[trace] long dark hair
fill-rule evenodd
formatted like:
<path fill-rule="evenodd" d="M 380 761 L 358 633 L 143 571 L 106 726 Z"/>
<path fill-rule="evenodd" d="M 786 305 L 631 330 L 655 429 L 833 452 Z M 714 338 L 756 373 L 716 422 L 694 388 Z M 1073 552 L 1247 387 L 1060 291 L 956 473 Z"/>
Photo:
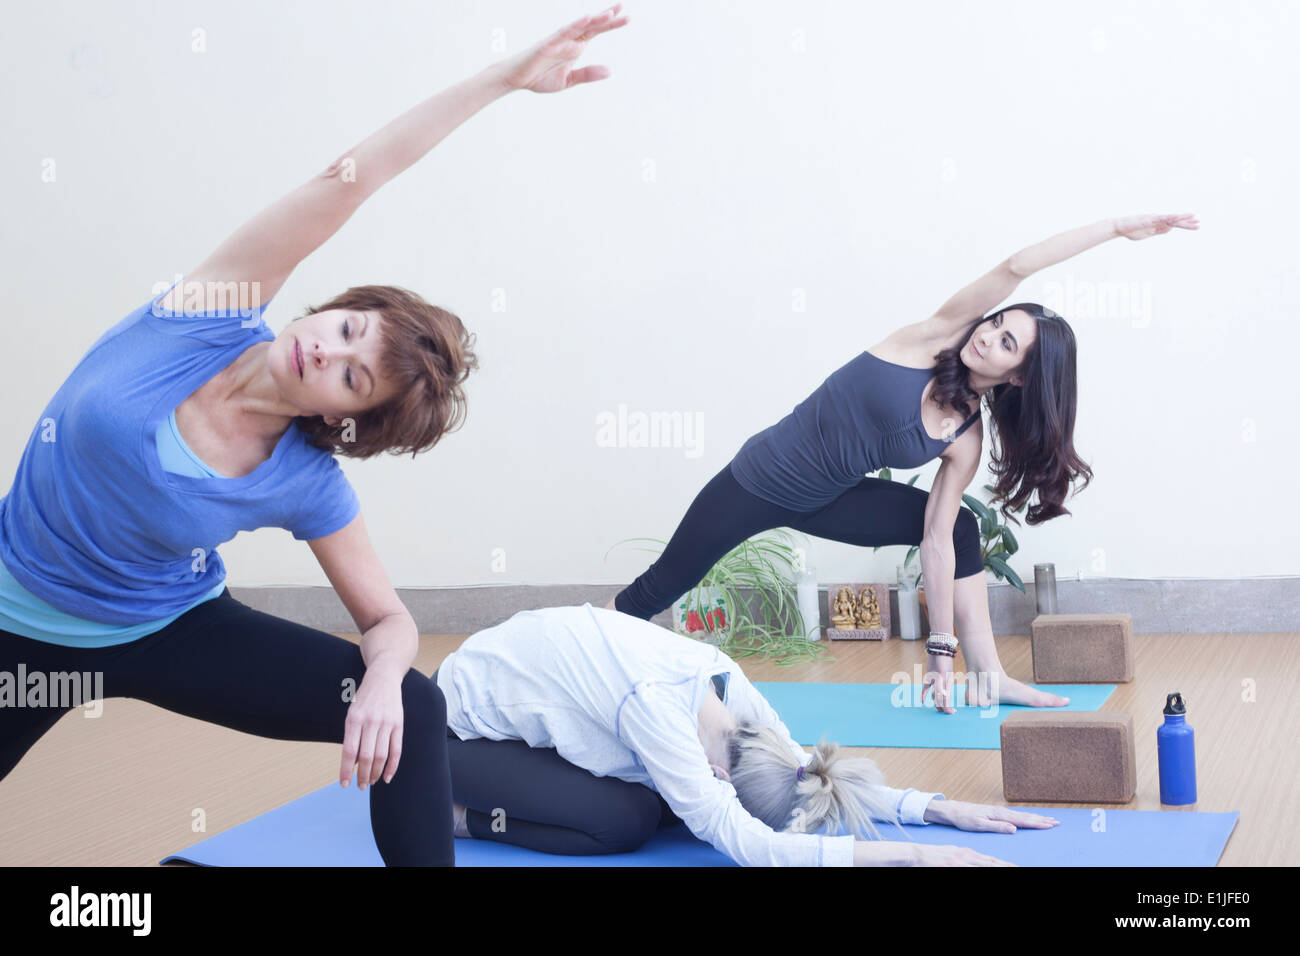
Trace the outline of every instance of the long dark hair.
<path fill-rule="evenodd" d="M 980 324 L 1012 310 L 1024 311 L 1035 319 L 1037 336 L 1018 366 L 1022 386 L 1005 383 L 992 387 L 988 405 L 994 425 L 990 469 L 996 477 L 994 503 L 1000 502 L 1003 519 L 1017 520 L 1007 512 L 1021 509 L 1036 490 L 1039 500 L 1026 511 L 1026 522 L 1032 526 L 1069 513 L 1062 505 L 1072 482 L 1082 476 L 1084 489 L 1091 480 L 1093 472 L 1072 446 L 1077 393 L 1075 336 L 1069 325 L 1057 314 L 1036 303 L 1017 303 L 971 321 L 961 342 L 938 353 L 932 397 L 942 405 L 955 409 L 964 407 L 969 416 L 981 398 L 969 385 L 969 371 L 959 354 Z"/>

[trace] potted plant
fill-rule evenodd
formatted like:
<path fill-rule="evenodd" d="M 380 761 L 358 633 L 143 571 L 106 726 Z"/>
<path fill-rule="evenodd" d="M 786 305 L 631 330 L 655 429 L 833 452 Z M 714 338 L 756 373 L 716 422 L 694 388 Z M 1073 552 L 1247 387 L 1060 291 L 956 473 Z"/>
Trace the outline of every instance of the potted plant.
<path fill-rule="evenodd" d="M 1024 593 L 1025 589 L 1020 578 L 1006 561 L 1019 550 L 1019 545 L 1009 526 L 999 520 L 999 512 L 968 494 L 962 494 L 962 501 L 975 513 L 980 527 L 981 553 L 986 571 L 991 571 L 998 580 L 1005 580 Z M 919 590 L 923 632 L 928 632 L 929 626 L 925 594 L 922 584 L 923 572 L 918 569 L 916 573 Z M 909 568 L 920 547 L 915 545 L 909 549 L 903 566 Z M 876 476 L 885 480 L 894 480 L 888 467 L 880 470 Z M 992 486 L 985 484 L 984 489 L 994 496 L 997 492 Z M 906 484 L 913 485 L 920 475 L 913 475 Z M 1009 514 L 1017 514 L 1022 509 L 1008 509 Z"/>
<path fill-rule="evenodd" d="M 775 529 L 744 541 L 722 557 L 696 586 L 676 601 L 673 607 L 675 622 L 681 620 L 681 632 L 719 646 L 730 657 L 763 656 L 781 665 L 821 658 L 825 650 L 823 643 L 802 638 L 806 631 L 795 593 L 796 554 L 807 548 L 796 543 L 803 538 L 786 529 Z M 615 544 L 646 543 L 652 546 L 637 549 L 659 554 L 667 543 L 655 538 L 630 538 Z M 754 592 L 756 609 L 745 599 L 742 589 Z"/>

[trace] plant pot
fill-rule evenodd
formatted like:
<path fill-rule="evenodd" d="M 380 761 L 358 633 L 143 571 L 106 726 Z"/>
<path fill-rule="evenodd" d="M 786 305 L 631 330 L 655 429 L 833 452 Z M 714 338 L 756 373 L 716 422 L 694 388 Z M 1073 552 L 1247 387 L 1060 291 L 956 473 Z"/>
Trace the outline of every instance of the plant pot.
<path fill-rule="evenodd" d="M 721 589 L 713 586 L 704 586 L 682 596 L 673 606 L 673 628 L 675 632 L 689 636 L 715 646 L 719 645 L 727 638 L 732 615 Z"/>

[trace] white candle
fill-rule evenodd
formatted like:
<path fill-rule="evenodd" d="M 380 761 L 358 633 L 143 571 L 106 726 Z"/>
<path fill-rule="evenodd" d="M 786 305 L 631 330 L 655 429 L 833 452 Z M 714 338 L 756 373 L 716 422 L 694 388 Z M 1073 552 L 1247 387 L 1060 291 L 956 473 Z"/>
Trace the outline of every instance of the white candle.
<path fill-rule="evenodd" d="M 900 637 L 906 640 L 916 640 L 920 638 L 920 618 L 919 593 L 917 587 L 907 588 L 901 585 L 898 589 L 899 623 Z"/>
<path fill-rule="evenodd" d="M 818 588 L 815 574 L 810 571 L 803 571 L 797 575 L 796 586 L 798 607 L 803 618 L 807 640 L 820 640 L 821 635 L 820 620 L 820 605 Z"/>

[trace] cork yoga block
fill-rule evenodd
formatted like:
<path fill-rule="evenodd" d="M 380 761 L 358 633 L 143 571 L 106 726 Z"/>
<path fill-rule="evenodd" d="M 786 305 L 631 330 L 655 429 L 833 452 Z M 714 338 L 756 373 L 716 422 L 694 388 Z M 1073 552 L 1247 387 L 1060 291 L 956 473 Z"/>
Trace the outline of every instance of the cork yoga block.
<path fill-rule="evenodd" d="M 1031 622 L 1031 637 L 1034 683 L 1107 683 L 1130 682 L 1133 678 L 1132 617 L 1128 613 L 1064 614 L 1039 615 Z"/>
<path fill-rule="evenodd" d="M 1127 803 L 1133 800 L 1136 790 L 1135 742 L 1132 715 L 1126 712 L 1092 711 L 1069 712 L 1030 710 L 1011 713 L 1000 726 L 1004 799 L 1013 802 L 1092 803 Z"/>

